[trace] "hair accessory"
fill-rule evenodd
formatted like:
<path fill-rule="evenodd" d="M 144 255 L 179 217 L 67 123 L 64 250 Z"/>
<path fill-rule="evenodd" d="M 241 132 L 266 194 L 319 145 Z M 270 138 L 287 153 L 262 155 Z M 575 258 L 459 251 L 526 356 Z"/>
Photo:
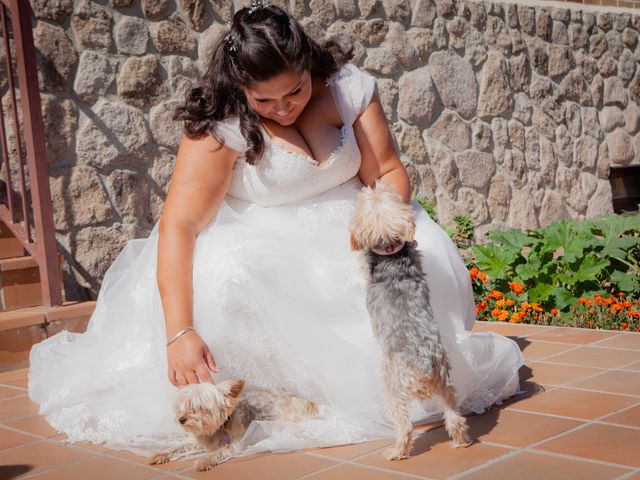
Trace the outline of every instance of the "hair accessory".
<path fill-rule="evenodd" d="M 237 35 L 232 32 L 231 32 L 225 36 L 225 41 L 228 45 L 229 51 L 234 52 L 238 51 L 237 50 L 236 41 L 236 36 Z"/>
<path fill-rule="evenodd" d="M 272 4 L 270 0 L 252 0 L 251 5 L 251 6 L 248 13 L 250 14 L 259 9 L 271 6 Z"/>

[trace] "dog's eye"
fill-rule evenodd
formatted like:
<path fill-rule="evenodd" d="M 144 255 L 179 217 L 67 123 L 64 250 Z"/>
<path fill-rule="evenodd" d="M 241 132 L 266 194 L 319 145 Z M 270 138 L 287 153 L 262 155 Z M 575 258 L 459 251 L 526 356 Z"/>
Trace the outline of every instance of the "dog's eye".
<path fill-rule="evenodd" d="M 179 418 L 179 423 L 184 425 L 187 421 L 187 417 L 184 416 Z"/>

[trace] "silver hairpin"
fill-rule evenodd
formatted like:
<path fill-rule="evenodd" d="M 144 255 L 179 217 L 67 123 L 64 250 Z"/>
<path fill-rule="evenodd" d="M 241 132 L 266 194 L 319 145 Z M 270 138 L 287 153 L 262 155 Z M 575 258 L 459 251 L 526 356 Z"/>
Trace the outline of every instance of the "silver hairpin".
<path fill-rule="evenodd" d="M 272 5 L 271 1 L 267 0 L 252 0 L 250 9 L 249 10 L 249 15 L 258 9 L 268 7 Z"/>
<path fill-rule="evenodd" d="M 236 43 L 236 35 L 231 32 L 225 36 L 225 41 L 228 45 L 229 51 L 234 52 L 238 51 L 237 50 Z"/>

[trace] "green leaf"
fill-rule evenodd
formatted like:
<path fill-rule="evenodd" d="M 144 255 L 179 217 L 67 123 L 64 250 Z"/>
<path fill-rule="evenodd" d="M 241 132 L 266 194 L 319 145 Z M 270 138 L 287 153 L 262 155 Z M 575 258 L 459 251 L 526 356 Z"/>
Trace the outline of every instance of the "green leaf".
<path fill-rule="evenodd" d="M 534 287 L 528 290 L 528 300 L 531 302 L 541 302 L 547 300 L 554 290 L 554 286 L 550 284 L 540 283 Z"/>
<path fill-rule="evenodd" d="M 613 272 L 610 278 L 612 284 L 616 285 L 618 291 L 631 292 L 636 292 L 640 291 L 640 278 L 638 275 L 634 275 L 617 270 Z"/>
<path fill-rule="evenodd" d="M 502 231 L 498 230 L 490 232 L 489 236 L 492 241 L 500 243 L 502 247 L 518 253 L 520 253 L 525 245 L 530 245 L 537 241 L 518 229 L 511 229 L 507 231 Z"/>
<path fill-rule="evenodd" d="M 510 264 L 517 258 L 517 253 L 510 251 L 506 251 L 500 248 L 496 244 L 482 245 L 474 244 L 472 248 L 477 260 L 478 267 L 494 279 L 498 279 L 505 278 L 510 268 Z"/>
<path fill-rule="evenodd" d="M 595 281 L 604 268 L 610 265 L 609 260 L 602 258 L 598 258 L 593 252 L 586 255 L 573 275 L 577 282 Z"/>
<path fill-rule="evenodd" d="M 545 230 L 543 231 L 544 235 L 542 240 L 544 243 L 544 250 L 548 252 L 557 253 L 563 256 L 566 261 L 571 263 L 582 256 L 584 250 L 594 239 L 590 231 L 588 226 L 577 226 L 577 224 L 564 220 L 552 224 Z"/>
<path fill-rule="evenodd" d="M 515 270 L 521 280 L 526 281 L 538 277 L 542 270 L 542 266 L 540 257 L 536 254 L 530 254 L 527 259 L 526 263 L 518 265 Z"/>
<path fill-rule="evenodd" d="M 564 288 L 556 288 L 553 292 L 554 297 L 556 306 L 559 310 L 564 310 L 570 306 L 579 303 L 575 297 L 571 292 Z"/>

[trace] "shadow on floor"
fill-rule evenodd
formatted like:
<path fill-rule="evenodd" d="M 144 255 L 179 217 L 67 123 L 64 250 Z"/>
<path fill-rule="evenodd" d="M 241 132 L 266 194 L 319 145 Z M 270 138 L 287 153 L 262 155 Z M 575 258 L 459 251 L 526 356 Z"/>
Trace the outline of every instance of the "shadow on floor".
<path fill-rule="evenodd" d="M 0 466 L 0 479 L 6 480 L 10 480 L 16 478 L 25 474 L 34 468 L 30 465 L 19 464 L 15 465 L 8 465 Z"/>

